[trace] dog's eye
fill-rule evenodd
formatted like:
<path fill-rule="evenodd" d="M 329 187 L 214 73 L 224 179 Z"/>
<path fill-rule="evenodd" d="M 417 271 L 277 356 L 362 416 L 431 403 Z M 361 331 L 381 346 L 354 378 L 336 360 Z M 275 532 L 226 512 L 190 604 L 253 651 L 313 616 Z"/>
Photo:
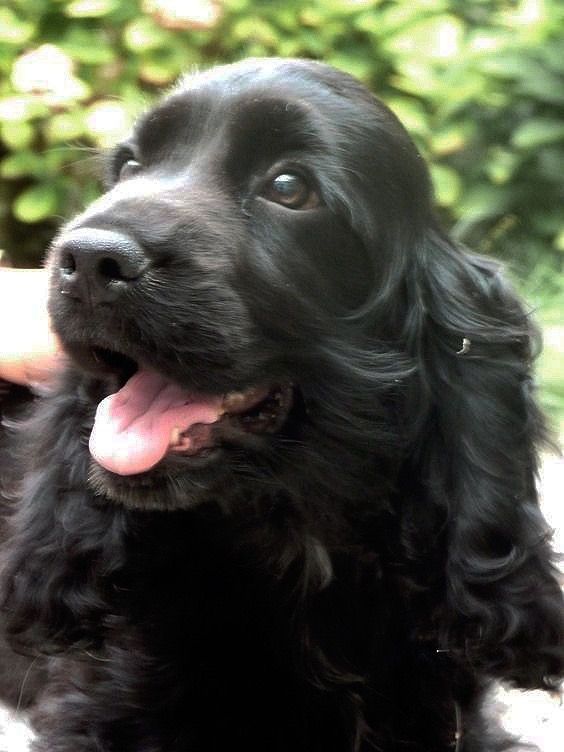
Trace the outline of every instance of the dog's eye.
<path fill-rule="evenodd" d="M 133 159 L 129 159 L 123 163 L 119 169 L 118 176 L 118 180 L 123 180 L 133 176 L 139 172 L 142 166 L 137 160 Z"/>
<path fill-rule="evenodd" d="M 310 209 L 319 206 L 320 201 L 316 192 L 310 187 L 305 179 L 299 175 L 294 173 L 281 173 L 272 179 L 267 187 L 264 195 L 269 200 L 291 209 Z"/>
<path fill-rule="evenodd" d="M 123 179 L 127 179 L 137 173 L 142 167 L 141 163 L 137 160 L 137 156 L 133 147 L 128 142 L 117 146 L 111 155 L 111 159 L 108 165 L 108 182 L 111 185 Z"/>

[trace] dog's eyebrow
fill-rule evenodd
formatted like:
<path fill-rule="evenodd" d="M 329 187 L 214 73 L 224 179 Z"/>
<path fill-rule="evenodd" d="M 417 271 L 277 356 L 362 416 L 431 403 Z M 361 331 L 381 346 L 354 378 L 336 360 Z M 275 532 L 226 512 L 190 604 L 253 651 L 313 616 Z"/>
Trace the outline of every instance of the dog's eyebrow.
<path fill-rule="evenodd" d="M 236 136 L 246 140 L 250 145 L 254 142 L 259 146 L 263 140 L 268 140 L 269 145 L 277 144 L 287 148 L 312 147 L 320 141 L 320 134 L 315 125 L 313 114 L 310 107 L 305 103 L 297 99 L 282 98 L 274 96 L 266 97 L 257 97 L 250 101 L 246 97 L 234 103 L 232 111 L 232 123 Z"/>
<path fill-rule="evenodd" d="M 255 93 L 231 94 L 215 97 L 210 96 L 204 92 L 181 92 L 173 95 L 156 108 L 140 119 L 135 130 L 135 139 L 142 154 L 157 156 L 181 143 L 188 146 L 215 132 L 222 132 L 237 152 L 239 148 L 247 150 L 251 153 L 264 150 L 275 151 L 290 149 L 311 148 L 319 144 L 320 134 L 315 126 L 311 107 L 301 99 L 268 94 L 258 89 Z"/>
<path fill-rule="evenodd" d="M 137 121 L 134 131 L 134 137 L 142 154 L 154 154 L 159 152 L 163 145 L 175 143 L 179 134 L 185 131 L 189 127 L 192 116 L 192 103 L 190 98 L 186 96 L 171 96 L 144 115 Z"/>

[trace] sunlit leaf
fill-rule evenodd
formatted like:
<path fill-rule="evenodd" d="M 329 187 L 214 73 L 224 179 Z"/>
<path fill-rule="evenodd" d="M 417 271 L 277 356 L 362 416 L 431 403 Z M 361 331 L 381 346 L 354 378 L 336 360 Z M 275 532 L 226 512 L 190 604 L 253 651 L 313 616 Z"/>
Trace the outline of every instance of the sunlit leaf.
<path fill-rule="evenodd" d="M 155 61 L 147 60 L 142 63 L 139 70 L 139 74 L 141 79 L 146 82 L 158 86 L 164 86 L 173 82 L 177 75 L 177 71 L 171 70 L 170 67 L 165 64 Z"/>
<path fill-rule="evenodd" d="M 78 138 L 84 133 L 84 124 L 82 114 L 79 110 L 72 113 L 63 113 L 54 115 L 47 121 L 44 132 L 48 143 L 68 142 Z"/>
<path fill-rule="evenodd" d="M 364 57 L 350 52 L 345 52 L 341 53 L 334 53 L 329 56 L 328 62 L 337 68 L 345 71 L 364 81 L 368 79 L 372 70 L 371 62 Z"/>
<path fill-rule="evenodd" d="M 508 182 L 512 177 L 520 162 L 519 155 L 505 148 L 496 146 L 491 149 L 487 159 L 485 161 L 485 168 L 489 178 L 493 182 L 500 185 Z"/>
<path fill-rule="evenodd" d="M 160 27 L 149 17 L 143 17 L 131 21 L 126 27 L 124 31 L 124 42 L 127 48 L 132 51 L 138 53 L 146 52 L 157 49 L 160 47 L 165 47 L 171 38 L 171 32 L 167 31 Z"/>
<path fill-rule="evenodd" d="M 14 216 L 22 222 L 31 224 L 39 222 L 50 217 L 56 212 L 58 204 L 58 196 L 56 188 L 51 184 L 44 183 L 35 185 L 27 189 L 18 196 L 13 205 L 13 210 Z"/>
<path fill-rule="evenodd" d="M 434 187 L 436 200 L 439 205 L 448 207 L 454 204 L 460 196 L 461 186 L 461 181 L 459 176 L 455 170 L 446 165 L 436 164 L 431 166 L 431 174 Z"/>
<path fill-rule="evenodd" d="M 386 102 L 407 129 L 412 133 L 425 134 L 429 133 L 429 127 L 428 116 L 422 103 L 413 98 L 403 97 L 387 98 Z"/>
<path fill-rule="evenodd" d="M 560 104 L 564 103 L 564 87 L 562 75 L 558 76 L 547 71 L 540 72 L 536 71 L 522 78 L 518 85 L 517 89 L 521 93 L 542 101 Z M 564 45 L 563 47 L 563 56 L 564 54 Z"/>
<path fill-rule="evenodd" d="M 390 3 L 382 11 L 379 15 L 382 26 L 386 34 L 410 27 L 417 24 L 423 19 L 447 10 L 449 6 L 449 0 L 418 0 L 418 2 L 400 2 Z"/>
<path fill-rule="evenodd" d="M 439 60 L 450 60 L 459 54 L 461 47 L 464 30 L 464 25 L 459 18 L 449 15 L 433 17 L 412 25 L 408 28 L 386 39 L 385 46 L 391 51 L 397 54 Z"/>
<path fill-rule="evenodd" d="M 506 193 L 495 187 L 487 184 L 478 184 L 465 191 L 457 205 L 457 212 L 465 221 L 473 223 L 498 214 L 504 210 L 508 201 L 508 197 Z"/>
<path fill-rule="evenodd" d="M 18 47 L 26 43 L 33 37 L 35 30 L 34 24 L 30 21 L 19 18 L 10 8 L 0 8 L 0 44 L 13 45 Z"/>
<path fill-rule="evenodd" d="M 27 176 L 40 174 L 43 162 L 40 156 L 32 152 L 26 151 L 19 151 L 4 158 L 0 165 L 0 176 L 5 179 L 16 179 Z"/>
<path fill-rule="evenodd" d="M 515 146 L 528 149 L 537 147 L 557 141 L 564 141 L 564 121 L 560 119 L 540 118 L 533 118 L 522 123 L 513 133 L 512 138 L 512 142 Z"/>
<path fill-rule="evenodd" d="M 434 154 L 441 156 L 449 155 L 460 151 L 465 148 L 472 137 L 474 133 L 475 129 L 471 122 L 456 122 L 437 129 L 433 129 L 431 139 L 431 146 Z"/>
<path fill-rule="evenodd" d="M 391 77 L 390 81 L 396 88 L 414 95 L 428 97 L 432 100 L 433 94 L 436 96 L 440 77 L 431 65 L 426 61 L 420 59 L 407 57 L 397 61 L 397 69 L 400 75 Z"/>
<path fill-rule="evenodd" d="M 117 51 L 113 48 L 102 30 L 95 30 L 73 27 L 69 31 L 60 41 L 60 47 L 74 60 L 81 63 L 89 65 L 106 65 L 114 61 L 117 56 Z"/>
<path fill-rule="evenodd" d="M 106 16 L 115 8 L 118 0 L 76 0 L 67 5 L 64 12 L 68 16 L 72 18 L 94 18 Z"/>
<path fill-rule="evenodd" d="M 46 116 L 49 112 L 49 108 L 38 98 L 31 95 L 27 96 L 22 95 L 18 96 L 10 96 L 0 100 L 0 121 L 9 122 L 20 122 Z"/>
<path fill-rule="evenodd" d="M 248 17 L 236 22 L 233 26 L 232 33 L 235 40 L 244 41 L 252 40 L 258 42 L 267 47 L 276 45 L 277 40 L 277 36 L 271 24 L 259 18 Z"/>
<path fill-rule="evenodd" d="M 486 73 L 504 78 L 513 78 L 517 79 L 528 76 L 533 66 L 537 68 L 538 64 L 526 56 L 521 55 L 517 52 L 508 52 L 501 54 L 495 54 L 485 58 L 479 65 L 480 69 Z"/>
<path fill-rule="evenodd" d="M 35 134 L 33 126 L 28 122 L 17 123 L 12 121 L 0 123 L 0 140 L 13 151 L 24 149 L 30 146 Z"/>
<path fill-rule="evenodd" d="M 106 148 L 111 146 L 127 136 L 133 122 L 130 111 L 122 102 L 110 100 L 100 100 L 89 107 L 84 114 L 83 125 L 87 134 L 93 139 L 98 146 Z"/>

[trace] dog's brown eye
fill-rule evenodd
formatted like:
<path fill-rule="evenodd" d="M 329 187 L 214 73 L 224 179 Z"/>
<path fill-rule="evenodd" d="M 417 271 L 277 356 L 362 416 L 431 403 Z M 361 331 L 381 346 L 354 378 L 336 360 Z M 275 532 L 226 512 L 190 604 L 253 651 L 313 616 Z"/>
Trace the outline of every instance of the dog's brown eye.
<path fill-rule="evenodd" d="M 271 182 L 268 187 L 265 195 L 267 199 L 291 209 L 308 209 L 313 208 L 319 205 L 319 198 L 316 192 L 312 190 L 304 178 L 294 173 L 283 173 L 276 176 Z"/>
<path fill-rule="evenodd" d="M 123 163 L 119 170 L 118 179 L 123 180 L 133 176 L 138 173 L 142 166 L 139 162 L 133 159 L 130 159 Z"/>

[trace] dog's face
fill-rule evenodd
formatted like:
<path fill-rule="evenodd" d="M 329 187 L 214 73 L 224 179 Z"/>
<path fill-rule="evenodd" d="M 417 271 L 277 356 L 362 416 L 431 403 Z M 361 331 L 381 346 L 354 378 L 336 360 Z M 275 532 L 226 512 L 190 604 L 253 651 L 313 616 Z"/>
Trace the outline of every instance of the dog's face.
<path fill-rule="evenodd" d="M 413 626 L 426 641 L 441 634 L 455 663 L 529 687 L 555 688 L 562 671 L 562 596 L 551 562 L 547 530 L 535 502 L 536 445 L 546 434 L 530 388 L 534 333 L 530 318 L 493 261 L 470 254 L 440 230 L 433 218 L 427 169 L 398 120 L 353 79 L 326 66 L 306 61 L 256 60 L 212 70 L 189 79 L 140 121 L 130 140 L 114 151 L 111 189 L 63 230 L 50 252 L 52 318 L 73 363 L 58 392 L 45 401 L 30 424 L 40 472 L 30 472 L 12 548 L 10 600 L 4 602 L 11 635 L 34 629 L 34 645 L 45 646 L 43 631 L 61 647 L 61 625 L 69 617 L 69 639 L 76 640 L 76 624 L 90 625 L 99 607 L 99 581 L 89 565 L 116 574 L 129 547 L 120 537 L 137 528 L 138 516 L 99 508 L 82 487 L 88 465 L 90 487 L 102 497 L 134 508 L 185 509 L 213 499 L 232 515 L 233 526 L 217 526 L 223 552 L 227 534 L 238 552 L 249 546 L 251 558 L 219 560 L 254 562 L 255 571 L 276 573 L 305 601 L 295 613 L 308 614 L 301 646 L 310 645 L 319 620 L 334 601 L 305 600 L 329 582 L 332 564 L 343 554 L 344 581 L 337 585 L 335 604 L 353 602 L 337 593 L 353 578 L 383 599 L 382 623 L 406 636 Z M 334 694 L 336 673 L 323 648 L 312 664 Z M 357 695 L 348 669 L 340 690 Z M 200 511 L 215 520 L 217 505 L 209 504 Z M 373 605 L 355 612 L 370 621 Z M 89 585 L 77 596 L 82 571 Z"/>
<path fill-rule="evenodd" d="M 110 190 L 63 229 L 48 258 L 52 281 L 50 308 L 56 330 L 79 369 L 103 381 L 108 398 L 99 404 L 90 442 L 92 484 L 102 494 L 134 506 L 188 506 L 202 499 L 232 474 L 234 487 L 247 476 L 290 483 L 313 441 L 320 459 L 319 469 L 363 453 L 346 438 L 351 416 L 366 410 L 348 390 L 349 351 L 364 352 L 367 339 L 377 350 L 377 337 L 394 337 L 386 321 L 369 322 L 361 314 L 366 302 L 386 286 L 397 236 L 415 234 L 429 212 L 427 173 L 410 141 L 393 115 L 354 80 L 326 66 L 305 61 L 261 60 L 221 67 L 187 79 L 138 123 L 132 137 L 113 151 Z"/>

